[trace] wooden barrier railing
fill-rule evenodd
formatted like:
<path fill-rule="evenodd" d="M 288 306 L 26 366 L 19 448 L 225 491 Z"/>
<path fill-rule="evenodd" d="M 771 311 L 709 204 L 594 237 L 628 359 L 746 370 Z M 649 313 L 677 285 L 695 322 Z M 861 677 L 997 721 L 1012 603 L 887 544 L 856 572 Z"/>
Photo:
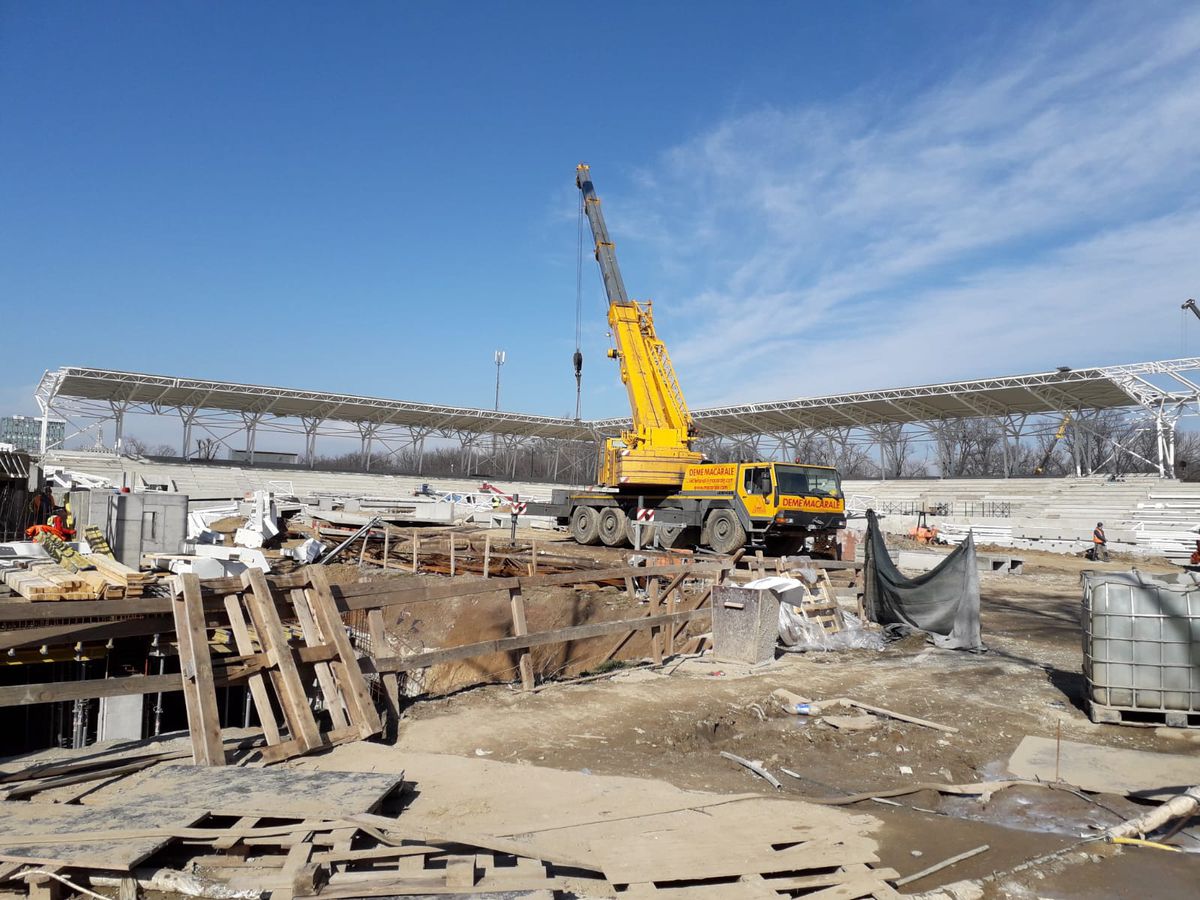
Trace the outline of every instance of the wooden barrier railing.
<path fill-rule="evenodd" d="M 612 634 L 622 635 L 604 658 L 613 658 L 634 633 L 652 630 L 652 658 L 661 663 L 664 653 L 671 654 L 680 631 L 692 620 L 709 612 L 702 608 L 711 593 L 711 584 L 684 608 L 684 582 L 693 579 L 723 580 L 734 562 L 669 566 L 625 567 L 506 578 L 457 578 L 442 584 L 399 587 L 390 581 L 327 585 L 340 613 L 366 611 L 376 649 L 382 647 L 382 609 L 490 593 L 507 593 L 513 620 L 513 636 L 408 656 L 359 660 L 362 671 L 386 676 L 447 662 L 500 652 L 521 651 L 518 667 L 524 689 L 534 687 L 529 648 Z M 34 621 L 48 624 L 0 632 L 0 646 L 35 646 L 50 640 L 87 639 L 170 633 L 175 630 L 170 597 L 129 600 L 66 602 L 40 604 L 0 605 L 0 621 Z M 526 631 L 523 593 L 532 588 L 599 583 L 629 584 L 635 579 L 647 582 L 650 605 L 647 616 L 532 633 Z M 0 687 L 0 707 L 183 690 L 180 674 L 85 680 Z M 226 598 L 246 590 L 240 577 L 205 582 L 204 628 L 220 627 L 228 623 Z M 262 671 L 267 653 L 215 658 L 214 680 L 217 685 L 241 684 Z M 282 594 L 303 588 L 316 576 L 304 571 L 265 578 L 278 610 L 287 611 L 291 604 Z M 63 624 L 62 619 L 99 616 L 140 616 L 111 622 Z M 309 647 L 290 648 L 299 663 L 317 663 Z M 384 683 L 391 695 L 395 686 Z"/>

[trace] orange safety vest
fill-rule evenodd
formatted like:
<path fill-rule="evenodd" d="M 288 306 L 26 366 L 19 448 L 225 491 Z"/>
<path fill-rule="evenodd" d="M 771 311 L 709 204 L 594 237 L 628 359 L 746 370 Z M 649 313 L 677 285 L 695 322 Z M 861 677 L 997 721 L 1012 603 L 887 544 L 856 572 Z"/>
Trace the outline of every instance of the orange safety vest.
<path fill-rule="evenodd" d="M 1096 544 L 1102 544 L 1106 543 L 1106 540 L 1103 531 L 1098 528 L 1093 531 L 1093 542 Z"/>

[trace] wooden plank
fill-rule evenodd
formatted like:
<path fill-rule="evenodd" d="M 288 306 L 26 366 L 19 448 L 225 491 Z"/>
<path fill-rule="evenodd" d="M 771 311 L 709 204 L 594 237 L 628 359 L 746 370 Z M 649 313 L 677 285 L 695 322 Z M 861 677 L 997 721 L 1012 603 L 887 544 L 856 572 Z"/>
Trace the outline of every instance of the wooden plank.
<path fill-rule="evenodd" d="M 6 800 L 24 799 L 46 790 L 63 787 L 131 774 L 156 764 L 159 760 L 153 759 L 133 760 L 123 765 L 95 769 L 73 774 L 28 781 L 5 790 L 0 789 L 0 794 Z"/>
<path fill-rule="evenodd" d="M 184 690 L 180 674 L 159 675 L 114 677 L 70 682 L 39 683 L 0 687 L 0 708 L 87 699 L 180 691 Z M 220 670 L 214 670 L 214 682 L 217 687 L 238 684 L 258 673 L 261 665 L 265 665 L 265 654 L 256 654 L 250 658 L 256 661 L 255 665 L 236 668 L 228 674 Z M 300 660 L 305 661 L 305 656 L 301 651 Z"/>
<path fill-rule="evenodd" d="M 225 851 L 230 849 L 236 844 L 242 840 L 245 835 L 241 832 L 253 829 L 261 817 L 257 816 L 242 816 L 233 824 L 228 832 L 215 840 L 212 844 L 213 849 Z"/>
<path fill-rule="evenodd" d="M 528 635 L 525 608 L 520 586 L 510 589 L 509 594 L 514 636 L 522 637 Z M 531 655 L 527 647 L 519 656 L 518 665 L 519 675 L 523 690 L 532 690 L 535 684 L 532 668 Z"/>
<path fill-rule="evenodd" d="M 168 843 L 176 829 L 190 826 L 207 815 L 207 811 L 170 804 L 155 806 L 134 803 L 96 806 L 10 802 L 0 818 L 0 860 L 46 865 L 65 865 L 111 871 L 128 871 Z M 135 831 L 138 836 L 122 837 L 122 831 Z M 85 837 L 76 837 L 71 833 L 83 833 Z M 213 769 L 196 769 L 208 773 Z"/>
<path fill-rule="evenodd" d="M 460 577 L 452 584 L 424 586 L 413 588 L 397 588 L 390 582 L 369 582 L 335 585 L 333 591 L 341 609 L 347 610 L 410 604 L 510 589 L 517 586 L 523 589 L 580 584 L 601 581 L 623 581 L 625 576 L 671 578 L 686 569 L 686 574 L 701 577 L 716 576 L 727 568 L 724 564 L 690 564 L 686 566 L 639 567 L 622 566 L 609 569 L 582 569 L 571 572 L 513 578 L 492 578 L 488 579 Z"/>
<path fill-rule="evenodd" d="M 409 856 L 422 856 L 433 853 L 443 852 L 441 848 L 425 844 L 402 846 L 385 846 L 357 850 L 343 849 L 335 849 L 315 854 L 311 860 L 320 863 L 334 863 L 389 859 L 393 859 Z"/>
<path fill-rule="evenodd" d="M 363 738 L 378 734 L 383 728 L 359 664 L 357 654 L 351 645 L 331 591 L 327 573 L 322 567 L 310 566 L 308 572 L 312 588 L 305 592 L 305 597 L 326 641 L 338 648 L 341 659 L 330 664 L 346 702 L 351 724 L 357 724 Z"/>
<path fill-rule="evenodd" d="M 395 673 L 381 673 L 380 677 L 383 690 L 386 720 L 383 724 L 386 737 L 394 737 L 398 730 L 401 706 L 399 680 Z M 377 658 L 386 654 L 388 646 L 382 611 L 378 609 L 372 609 L 367 612 L 367 623 L 373 652 L 372 656 Z"/>
<path fill-rule="evenodd" d="M 247 589 L 243 595 L 247 602 L 260 644 L 275 666 L 279 676 L 276 682 L 277 692 L 291 738 L 297 742 L 302 752 L 308 752 L 322 743 L 316 722 L 309 707 L 306 692 L 263 572 L 252 568 L 242 574 L 244 585 Z"/>
<path fill-rule="evenodd" d="M 181 593 L 173 596 L 177 639 L 186 709 L 195 765 L 222 767 L 225 763 L 224 750 L 220 735 L 220 727 L 212 665 L 199 587 L 199 579 L 190 572 L 180 576 Z"/>
<path fill-rule="evenodd" d="M 264 764 L 269 764 L 286 760 L 306 752 L 296 740 L 288 740 L 279 744 L 263 747 L 260 751 L 260 757 Z M 358 726 L 349 726 L 341 729 L 336 729 L 321 733 L 322 748 L 329 747 L 362 739 Z"/>
<path fill-rule="evenodd" d="M 275 745 L 281 743 L 282 738 L 267 687 L 267 676 L 261 673 L 254 673 L 249 676 L 248 685 L 259 720 L 268 744 Z M 247 625 L 239 594 L 225 596 L 224 602 L 235 644 L 240 654 L 247 655 L 254 654 L 254 645 Z"/>
<path fill-rule="evenodd" d="M 333 729 L 347 727 L 350 723 L 347 713 L 345 701 L 340 693 L 329 661 L 312 664 L 325 701 L 325 708 L 329 712 Z M 321 646 L 323 642 L 322 633 L 313 616 L 302 588 L 296 588 L 290 592 L 292 603 L 305 640 L 309 647 Z"/>
<path fill-rule="evenodd" d="M 698 609 L 635 619 L 594 623 L 519 636 L 504 638 L 406 656 L 392 657 L 363 661 L 363 667 L 376 672 L 403 672 L 481 655 L 518 650 L 536 646 L 572 641 L 630 630 L 644 630 L 657 626 L 681 623 L 712 614 L 710 609 Z"/>
<path fill-rule="evenodd" d="M 654 665 L 659 666 L 663 665 L 663 642 L 661 625 L 651 628 L 651 657 Z M 652 578 L 649 588 L 649 615 L 654 616 L 662 614 L 659 582 Z"/>
<path fill-rule="evenodd" d="M 59 624 L 0 631 L 0 651 L 30 647 L 49 646 L 103 640 L 110 638 L 168 633 L 173 631 L 173 622 L 166 615 L 153 617 L 123 620 L 110 622 Z"/>

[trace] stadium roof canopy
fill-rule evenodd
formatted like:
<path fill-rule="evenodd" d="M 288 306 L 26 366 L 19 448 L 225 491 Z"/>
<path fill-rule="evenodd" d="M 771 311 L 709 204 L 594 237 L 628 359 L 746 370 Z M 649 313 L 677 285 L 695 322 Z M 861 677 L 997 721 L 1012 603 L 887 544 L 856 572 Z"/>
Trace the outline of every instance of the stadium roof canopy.
<path fill-rule="evenodd" d="M 137 412 L 166 412 L 189 409 L 228 412 L 268 418 L 289 418 L 408 427 L 441 432 L 471 432 L 525 436 L 592 439 L 593 434 L 587 423 L 579 423 L 573 419 L 450 406 L 346 394 L 77 367 L 66 367 L 45 373 L 37 390 L 38 400 L 64 400 L 123 405 Z"/>
<path fill-rule="evenodd" d="M 1063 413 L 1069 411 L 1143 407 L 1153 411 L 1200 399 L 1200 387 L 1184 374 L 1200 370 L 1200 358 L 1184 359 L 1096 368 L 1060 369 L 1050 372 L 881 390 L 696 410 L 693 415 L 702 434 L 724 436 L 805 429 L 855 428 L 990 416 L 1014 416 Z M 597 422 L 601 429 L 608 423 Z"/>
<path fill-rule="evenodd" d="M 1013 416 L 1062 413 L 1068 411 L 1142 407 L 1158 414 L 1200 400 L 1200 386 L 1186 374 L 1200 372 L 1200 357 L 1116 366 L 1076 369 L 1063 368 L 1051 372 L 692 410 L 701 436 L 714 437 L 785 432 L 806 429 L 861 428 L 986 416 Z M 200 412 L 233 414 L 258 423 L 290 418 L 308 423 L 347 423 L 360 427 L 400 428 L 433 434 L 489 434 L 581 440 L 617 433 L 630 424 L 626 417 L 591 421 L 306 390 L 79 367 L 66 367 L 46 372 L 35 393 L 43 412 L 73 410 L 83 414 L 177 413 L 184 417 Z"/>

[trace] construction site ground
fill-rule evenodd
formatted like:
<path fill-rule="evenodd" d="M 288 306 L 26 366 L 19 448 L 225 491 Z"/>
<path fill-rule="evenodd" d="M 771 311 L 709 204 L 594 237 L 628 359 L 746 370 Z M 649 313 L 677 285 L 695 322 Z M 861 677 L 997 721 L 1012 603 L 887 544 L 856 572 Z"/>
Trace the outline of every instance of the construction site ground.
<path fill-rule="evenodd" d="M 832 798 L 920 782 L 964 783 L 1004 778 L 1007 760 L 1025 734 L 1107 746 L 1191 755 L 1200 773 L 1200 730 L 1093 725 L 1085 714 L 1079 615 L 1081 571 L 1090 568 L 1129 570 L 1130 560 L 1096 565 L 1081 558 L 1026 551 L 1025 575 L 985 575 L 982 579 L 982 617 L 986 654 L 939 650 L 914 635 L 878 651 L 858 650 L 789 654 L 762 670 L 715 662 L 708 656 L 677 658 L 657 669 L 639 665 L 584 683 L 547 683 L 526 694 L 505 683 L 465 689 L 472 681 L 511 679 L 513 660 L 501 654 L 466 671 L 430 671 L 427 689 L 446 694 L 409 705 L 396 749 L 456 755 L 590 773 L 660 779 L 680 787 L 721 793 L 774 792 L 764 781 L 719 755 L 724 750 L 761 763 L 797 798 Z M 880 863 L 907 874 L 984 843 L 991 849 L 907 887 L 913 891 L 1017 868 L 1027 861 L 1076 846 L 1091 826 L 1106 827 L 1145 808 L 1116 794 L 1085 797 L 1035 786 L 999 791 L 988 802 L 927 791 L 896 799 L 900 806 L 864 801 L 852 807 L 882 819 Z M 1186 896 L 1194 890 L 1197 856 L 1092 843 L 984 884 L 987 896 L 1146 896 L 1147 878 L 1153 878 L 1156 896 Z M 490 613 L 487 600 L 471 600 L 469 609 L 451 603 L 391 622 L 395 640 L 432 646 L 498 637 L 508 627 L 503 604 Z M 812 699 L 847 697 L 954 727 L 954 735 L 884 718 L 867 730 L 839 730 L 818 719 L 786 715 L 770 697 L 778 687 Z M 576 593 L 550 590 L 526 597 L 531 630 L 630 615 L 636 601 L 611 588 Z M 534 661 L 542 677 L 585 673 L 612 637 L 585 642 Z M 553 550 L 618 561 L 632 552 L 563 544 Z M 647 649 L 633 642 L 622 653 L 630 667 Z M 1200 852 L 1200 831 L 1189 830 L 1179 840 Z M 1171 571 L 1167 563 L 1139 561 L 1143 571 Z"/>

